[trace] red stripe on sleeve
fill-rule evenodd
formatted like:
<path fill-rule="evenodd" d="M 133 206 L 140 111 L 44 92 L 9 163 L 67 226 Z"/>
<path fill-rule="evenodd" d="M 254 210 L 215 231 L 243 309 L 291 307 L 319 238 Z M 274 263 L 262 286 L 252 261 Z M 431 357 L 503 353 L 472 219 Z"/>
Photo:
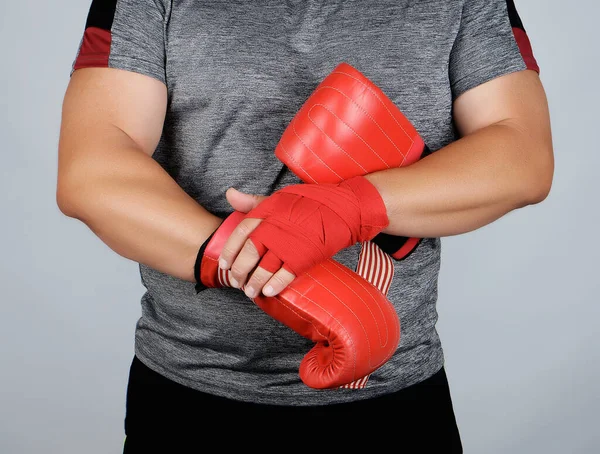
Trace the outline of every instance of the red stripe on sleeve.
<path fill-rule="evenodd" d="M 82 43 L 74 66 L 74 70 L 86 67 L 108 67 L 111 45 L 111 35 L 110 31 L 95 27 L 88 27 L 85 31 Z"/>
<path fill-rule="evenodd" d="M 540 74 L 540 69 L 534 56 L 531 44 L 529 39 L 526 33 L 523 29 L 517 27 L 513 27 L 513 32 L 522 56 L 527 67 L 527 69 L 533 70 Z"/>

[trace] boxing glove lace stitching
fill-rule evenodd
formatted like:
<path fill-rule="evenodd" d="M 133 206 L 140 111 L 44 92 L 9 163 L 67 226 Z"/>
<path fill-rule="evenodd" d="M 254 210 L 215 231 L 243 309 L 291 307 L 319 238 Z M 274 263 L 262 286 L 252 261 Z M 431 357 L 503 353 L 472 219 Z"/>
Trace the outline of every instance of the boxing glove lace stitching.
<path fill-rule="evenodd" d="M 359 140 L 360 139 L 388 168 L 390 167 L 388 163 L 360 136 L 350 125 L 343 121 L 343 119 L 333 112 L 328 109 L 341 123 L 346 125 L 356 136 Z M 354 100 L 343 93 L 340 90 L 330 86 L 323 86 L 317 90 L 317 92 L 326 88 L 329 88 L 333 90 L 337 91 L 354 103 L 355 106 L 360 110 L 376 124 L 379 129 L 383 132 L 383 130 L 372 117 L 365 112 Z M 390 141 L 394 147 L 403 158 L 403 160 L 405 159 L 404 155 L 384 131 L 384 134 Z M 310 110 L 308 116 L 314 124 L 318 127 L 310 117 Z M 333 139 L 331 140 L 339 146 Z M 321 104 L 314 104 L 317 105 L 325 106 Z M 347 155 L 348 153 L 342 149 Z"/>
<path fill-rule="evenodd" d="M 352 345 L 353 365 L 352 381 L 356 380 L 356 368 L 357 358 L 356 360 L 357 351 L 354 340 L 351 335 L 345 327 L 339 320 L 323 307 L 310 298 L 300 292 L 294 288 L 289 288 L 291 290 L 320 308 L 332 318 L 340 327 L 340 328 L 346 332 L 347 336 Z M 329 336 L 322 333 L 315 324 L 314 321 L 305 317 L 294 308 L 294 306 L 279 298 L 279 295 L 275 295 L 276 300 L 285 306 L 293 312 L 300 318 L 311 324 L 320 335 L 329 341 Z M 329 367 L 334 361 L 336 351 L 333 347 L 331 348 L 332 354 L 332 358 L 326 367 Z M 369 364 L 371 364 L 370 357 L 370 347 L 369 350 Z M 315 279 L 311 276 L 310 276 L 313 280 Z M 324 286 L 320 283 L 321 286 Z"/>
<path fill-rule="evenodd" d="M 336 172 L 326 163 L 307 145 L 297 132 L 295 125 L 296 119 L 297 118 L 294 118 L 291 125 L 294 133 L 298 138 L 298 139 L 316 158 L 326 167 L 338 178 L 342 181 L 345 180 Z"/>
<path fill-rule="evenodd" d="M 379 341 L 380 347 L 384 347 L 388 342 L 389 338 L 389 334 L 386 327 L 386 338 L 385 342 L 382 342 L 382 336 L 378 321 L 373 312 L 370 306 L 366 301 L 366 300 L 356 293 L 356 291 L 342 281 L 341 279 L 325 268 L 327 272 L 344 285 L 353 293 L 354 293 L 367 309 L 371 315 L 377 330 Z M 380 305 L 375 301 L 375 305 L 379 310 L 381 314 L 382 318 L 386 318 Z M 349 272 L 348 275 L 360 286 L 360 282 L 356 279 Z M 355 317 L 360 320 L 358 316 L 349 308 L 348 308 Z M 369 337 L 361 321 L 361 327 L 362 325 L 368 340 Z M 333 293 L 327 288 L 326 290 L 330 293 Z"/>
<path fill-rule="evenodd" d="M 352 279 L 360 286 L 365 289 L 364 284 L 353 276 L 352 272 L 347 268 L 339 264 L 332 260 L 332 264 L 346 274 Z M 383 347 L 387 345 L 390 339 L 390 334 L 387 328 L 387 324 L 384 324 L 386 332 L 386 338 L 385 342 L 381 343 L 381 336 L 379 328 L 379 324 L 375 316 L 373 316 L 373 320 L 374 320 L 377 327 L 380 342 L 380 346 Z M 382 318 L 385 319 L 386 317 L 383 309 L 381 304 L 375 299 L 375 305 L 380 311 Z M 349 289 L 359 297 L 361 301 L 363 301 L 371 314 L 374 315 L 368 304 L 352 289 L 346 285 Z M 367 279 L 363 277 L 364 282 L 380 293 L 382 292 Z M 395 317 L 395 311 L 392 313 L 390 306 L 390 304 L 383 304 L 390 310 L 389 313 Z M 343 281 L 328 270 L 327 271 L 331 274 L 338 280 L 343 283 Z"/>
<path fill-rule="evenodd" d="M 291 161 L 298 167 L 316 184 L 317 182 L 310 174 L 306 169 L 304 169 L 302 165 L 291 155 L 290 154 L 285 148 L 281 142 L 279 145 L 283 152 L 286 154 L 290 161 Z"/>
<path fill-rule="evenodd" d="M 336 114 L 330 110 L 328 106 L 319 103 L 312 106 L 307 114 L 308 117 L 316 128 L 318 129 L 329 139 L 349 158 L 359 167 L 364 171 L 362 172 L 368 173 L 367 169 L 366 169 L 349 153 L 337 142 L 324 131 L 311 116 L 311 112 L 315 109 L 316 106 L 320 106 L 329 112 L 335 117 L 343 124 L 347 126 L 355 135 L 367 145 L 376 156 L 380 158 L 384 164 L 389 167 L 381 157 L 373 150 L 371 146 L 367 144 L 349 124 L 345 122 Z"/>
<path fill-rule="evenodd" d="M 412 144 L 414 144 L 414 141 L 404 128 L 399 122 L 379 96 L 369 85 L 364 83 L 364 81 L 358 79 L 354 76 L 345 72 L 341 71 L 335 71 L 331 74 L 339 74 L 344 75 L 351 78 L 355 80 L 364 86 L 374 95 L 390 115 L 396 123 L 405 134 Z M 405 162 L 406 156 L 399 149 L 398 151 L 403 157 L 403 161 L 401 165 Z M 398 149 L 394 142 L 390 139 L 395 148 Z M 383 133 L 389 138 L 386 133 L 382 130 Z M 377 126 L 381 129 L 379 125 Z"/>

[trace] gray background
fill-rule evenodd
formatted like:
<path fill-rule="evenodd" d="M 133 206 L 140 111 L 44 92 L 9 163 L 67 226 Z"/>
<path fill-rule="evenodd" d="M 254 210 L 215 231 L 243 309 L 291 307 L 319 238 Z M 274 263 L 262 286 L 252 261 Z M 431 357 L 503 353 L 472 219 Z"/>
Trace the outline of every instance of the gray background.
<path fill-rule="evenodd" d="M 597 23 L 600 7 L 594 0 L 580 1 L 570 9 L 560 0 L 521 0 L 516 2 L 533 44 L 551 106 L 557 170 L 551 196 L 540 205 L 519 210 L 476 232 L 444 239 L 439 306 L 439 330 L 444 343 L 455 408 L 467 454 L 544 453 L 586 454 L 600 451 L 598 420 L 600 365 L 598 291 L 598 170 L 600 163 L 598 140 L 598 42 Z M 133 352 L 133 336 L 142 292 L 137 265 L 114 254 L 80 222 L 63 217 L 55 205 L 57 143 L 62 98 L 89 7 L 89 1 L 45 2 L 24 0 L 3 3 L 0 36 L 3 43 L 1 81 L 0 137 L 2 141 L 0 222 L 0 453 L 105 454 L 121 452 L 126 379 Z"/>

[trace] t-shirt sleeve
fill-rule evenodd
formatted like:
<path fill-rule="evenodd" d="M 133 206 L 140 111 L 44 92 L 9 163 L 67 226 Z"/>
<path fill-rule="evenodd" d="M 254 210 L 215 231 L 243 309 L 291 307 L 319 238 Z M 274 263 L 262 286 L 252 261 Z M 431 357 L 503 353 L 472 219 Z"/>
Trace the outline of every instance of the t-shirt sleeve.
<path fill-rule="evenodd" d="M 475 87 L 500 76 L 526 69 L 529 67 L 517 41 L 515 30 L 517 26 L 517 18 L 524 35 L 524 30 L 511 0 L 464 0 L 461 22 L 451 53 L 449 63 L 449 75 L 454 100 L 465 92 Z M 515 20 L 515 26 L 510 22 Z"/>
<path fill-rule="evenodd" d="M 92 0 L 83 35 L 70 74 L 79 69 L 91 67 L 106 67 L 127 70 L 146 75 L 165 83 L 165 22 L 169 12 L 167 6 L 171 2 L 164 0 Z"/>
<path fill-rule="evenodd" d="M 540 74 L 540 68 L 534 54 L 530 40 L 513 0 L 507 0 L 507 7 L 510 21 L 514 36 L 527 68 Z"/>

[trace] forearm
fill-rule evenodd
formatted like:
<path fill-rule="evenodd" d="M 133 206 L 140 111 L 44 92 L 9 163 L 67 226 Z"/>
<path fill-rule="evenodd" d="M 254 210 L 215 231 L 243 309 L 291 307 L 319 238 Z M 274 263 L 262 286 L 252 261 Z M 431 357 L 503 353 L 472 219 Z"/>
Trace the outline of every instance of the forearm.
<path fill-rule="evenodd" d="M 69 216 L 81 220 L 106 244 L 121 256 L 146 265 L 170 275 L 193 282 L 193 269 L 199 247 L 217 227 L 221 220 L 207 211 L 185 193 L 167 173 L 152 158 L 142 151 L 125 134 L 113 131 L 100 141 L 88 141 L 87 150 L 78 159 L 69 161 L 69 169 L 63 169 L 62 173 L 66 176 L 59 180 L 58 201 L 62 211 Z"/>
<path fill-rule="evenodd" d="M 390 224 L 384 233 L 413 237 L 439 237 L 460 234 L 475 230 L 498 219 L 511 211 L 543 200 L 549 191 L 552 162 L 546 158 L 547 153 L 537 152 L 534 147 L 545 147 L 549 145 L 539 141 L 509 122 L 502 122 L 481 129 L 443 148 L 410 166 L 373 173 L 366 176 L 380 192 L 387 208 Z"/>

